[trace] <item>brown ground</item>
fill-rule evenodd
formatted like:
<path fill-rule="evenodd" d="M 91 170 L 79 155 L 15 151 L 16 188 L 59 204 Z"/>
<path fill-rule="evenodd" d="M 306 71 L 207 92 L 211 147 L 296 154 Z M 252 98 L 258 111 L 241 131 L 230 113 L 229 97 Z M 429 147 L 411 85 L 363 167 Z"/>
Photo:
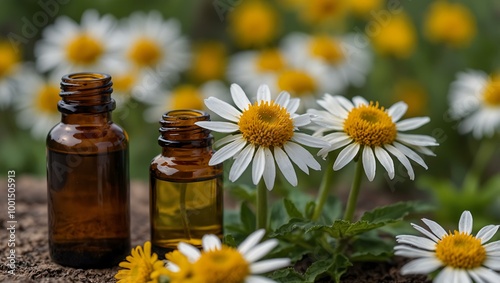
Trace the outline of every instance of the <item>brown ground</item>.
<path fill-rule="evenodd" d="M 16 237 L 16 275 L 7 274 L 8 268 L 6 264 L 6 258 L 8 254 L 7 242 L 9 233 L 6 233 L 7 224 L 6 189 L 6 180 L 0 180 L 1 193 L 0 210 L 0 245 L 1 249 L 0 282 L 65 282 L 115 282 L 113 277 L 119 267 L 98 270 L 94 269 L 86 270 L 62 267 L 51 262 L 49 257 L 47 239 L 47 222 L 46 189 L 45 180 L 26 177 L 18 177 L 16 187 L 16 218 L 17 222 Z M 374 282 L 385 283 L 406 283 L 427 282 L 424 277 L 402 277 L 397 270 L 404 262 L 398 258 L 395 263 L 386 263 L 380 264 L 368 263 L 354 266 L 343 278 L 342 283 L 370 283 Z M 147 184 L 140 182 L 132 182 L 131 193 L 132 246 L 142 244 L 149 239 L 148 198 L 148 191 Z"/>

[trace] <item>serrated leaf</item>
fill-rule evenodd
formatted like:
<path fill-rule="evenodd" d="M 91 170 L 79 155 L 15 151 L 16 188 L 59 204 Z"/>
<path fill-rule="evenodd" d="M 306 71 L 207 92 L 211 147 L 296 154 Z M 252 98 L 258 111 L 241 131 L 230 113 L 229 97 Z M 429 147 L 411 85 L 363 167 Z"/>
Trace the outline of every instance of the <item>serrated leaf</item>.
<path fill-rule="evenodd" d="M 334 265 L 334 261 L 333 257 L 322 260 L 319 260 L 312 263 L 306 271 L 304 275 L 306 281 L 304 282 L 314 282 L 319 278 L 328 273 L 332 270 L 332 266 Z"/>
<path fill-rule="evenodd" d="M 361 218 L 361 220 L 370 223 L 379 224 L 377 223 L 385 224 L 402 220 L 406 216 L 411 212 L 415 210 L 416 203 L 412 202 L 399 202 L 399 203 L 377 208 L 371 211 L 365 212 Z"/>
<path fill-rule="evenodd" d="M 310 221 L 304 221 L 304 219 L 295 218 L 291 218 L 287 223 L 281 226 L 273 232 L 270 233 L 269 237 L 276 238 L 280 238 L 285 239 L 290 237 L 294 237 L 297 232 L 301 233 L 305 233 L 306 231 L 307 230 L 316 225 Z"/>
<path fill-rule="evenodd" d="M 360 221 L 352 223 L 348 221 L 344 220 L 336 220 L 333 224 L 329 226 L 325 225 L 316 225 L 307 230 L 308 233 L 312 231 L 318 230 L 323 231 L 327 233 L 332 237 L 338 239 L 344 238 L 348 238 L 374 229 L 383 226 L 383 223 L 369 223 L 366 221 Z"/>
<path fill-rule="evenodd" d="M 300 283 L 304 283 L 304 277 L 293 269 L 294 268 L 285 268 L 287 269 L 282 269 L 272 272 L 269 276 L 269 278 L 275 280 L 279 282 Z"/>
<path fill-rule="evenodd" d="M 243 226 L 245 230 L 245 232 L 249 234 L 255 230 L 256 224 L 256 217 L 254 213 L 248 206 L 246 202 L 242 202 L 240 212 L 240 218 Z"/>
<path fill-rule="evenodd" d="M 292 201 L 286 198 L 284 198 L 283 201 L 284 206 L 289 217 L 292 218 L 305 218 Z"/>

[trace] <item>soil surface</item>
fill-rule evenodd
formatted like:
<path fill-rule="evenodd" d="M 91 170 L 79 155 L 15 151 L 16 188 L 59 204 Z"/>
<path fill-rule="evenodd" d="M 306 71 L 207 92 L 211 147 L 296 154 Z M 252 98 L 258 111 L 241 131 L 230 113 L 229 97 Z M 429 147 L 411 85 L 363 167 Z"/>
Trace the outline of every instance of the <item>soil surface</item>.
<path fill-rule="evenodd" d="M 15 243 L 15 275 L 8 274 L 7 258 L 9 254 L 8 241 L 10 234 L 7 229 L 9 225 L 7 217 L 6 183 L 5 179 L 0 180 L 1 195 L 0 200 L 0 248 L 1 252 L 0 269 L 0 282 L 65 282 L 115 282 L 114 276 L 119 267 L 107 269 L 90 269 L 86 270 L 63 267 L 51 262 L 48 251 L 47 220 L 47 200 L 45 179 L 28 177 L 24 176 L 16 178 L 16 197 L 15 218 L 16 222 Z M 399 269 L 406 261 L 402 259 L 397 257 L 393 263 L 366 263 L 353 266 L 343 277 L 342 283 L 417 283 L 429 282 L 425 276 L 416 276 L 404 277 L 399 274 Z M 131 208 L 132 246 L 141 245 L 149 239 L 148 185 L 143 182 L 131 182 Z"/>

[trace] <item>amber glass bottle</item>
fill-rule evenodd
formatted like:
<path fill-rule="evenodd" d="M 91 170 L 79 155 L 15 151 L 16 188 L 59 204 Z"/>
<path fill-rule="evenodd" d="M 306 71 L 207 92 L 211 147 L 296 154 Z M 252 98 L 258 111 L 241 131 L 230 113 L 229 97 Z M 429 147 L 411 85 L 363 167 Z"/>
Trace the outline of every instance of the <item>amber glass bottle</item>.
<path fill-rule="evenodd" d="M 201 239 L 204 234 L 215 234 L 222 238 L 223 219 L 223 202 L 222 193 L 223 171 L 222 164 L 210 167 L 208 163 L 214 152 L 212 148 L 213 138 L 209 131 L 194 124 L 198 121 L 207 121 L 211 118 L 204 112 L 193 110 L 175 110 L 163 114 L 161 122 L 160 135 L 158 142 L 162 149 L 162 153 L 154 158 L 150 166 L 150 211 L 151 239 L 154 251 L 161 255 L 176 248 L 179 241 L 188 243 L 201 248 Z"/>
<path fill-rule="evenodd" d="M 112 84 L 110 75 L 97 73 L 77 73 L 64 76 L 61 83 L 61 99 L 58 104 L 58 109 L 62 115 L 61 122 L 53 127 L 47 136 L 47 175 L 48 197 L 49 239 L 50 255 L 53 261 L 61 265 L 82 268 L 103 268 L 113 266 L 126 257 L 130 250 L 129 170 L 128 165 L 128 137 L 125 131 L 111 121 L 111 112 L 115 107 L 115 101 L 111 98 Z"/>

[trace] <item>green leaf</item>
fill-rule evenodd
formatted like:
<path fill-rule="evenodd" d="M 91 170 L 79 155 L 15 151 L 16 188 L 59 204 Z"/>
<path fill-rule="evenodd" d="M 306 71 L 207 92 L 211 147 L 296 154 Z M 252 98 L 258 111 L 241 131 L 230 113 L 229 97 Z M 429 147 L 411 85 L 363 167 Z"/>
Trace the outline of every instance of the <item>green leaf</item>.
<path fill-rule="evenodd" d="M 290 218 L 304 218 L 304 217 L 301 212 L 300 212 L 292 201 L 286 198 L 284 198 L 283 201 L 286 211 Z"/>
<path fill-rule="evenodd" d="M 369 223 L 380 223 L 385 224 L 400 221 L 411 212 L 415 210 L 416 203 L 412 202 L 399 202 L 399 203 L 377 208 L 371 211 L 365 212 L 362 217 L 361 220 L 367 221 Z"/>
<path fill-rule="evenodd" d="M 286 269 L 282 269 L 275 271 L 269 275 L 270 278 L 279 282 L 300 283 L 304 282 L 304 277 L 292 268 L 288 268 Z"/>
<path fill-rule="evenodd" d="M 285 224 L 289 219 L 286 210 L 284 206 L 281 202 L 274 202 L 271 208 L 270 215 L 270 226 L 273 230 Z"/>
<path fill-rule="evenodd" d="M 256 217 L 254 213 L 248 206 L 246 202 L 242 202 L 241 207 L 240 214 L 240 218 L 243 226 L 245 230 L 245 232 L 249 234 L 255 230 L 256 224 Z"/>
<path fill-rule="evenodd" d="M 273 232 L 270 233 L 269 237 L 276 238 L 280 238 L 285 239 L 290 237 L 294 237 L 294 234 L 299 233 L 303 234 L 304 233 L 312 227 L 316 226 L 315 224 L 310 221 L 304 221 L 304 219 L 295 218 L 291 218 L 287 223 L 281 226 Z"/>
<path fill-rule="evenodd" d="M 319 260 L 312 263 L 306 271 L 304 275 L 306 280 L 305 282 L 314 282 L 318 279 L 322 277 L 323 275 L 328 274 L 334 264 L 333 258 L 329 258 L 324 260 Z"/>
<path fill-rule="evenodd" d="M 305 215 L 307 219 L 311 219 L 313 215 L 316 205 L 315 201 L 310 201 L 306 204 L 305 209 Z"/>
<path fill-rule="evenodd" d="M 233 236 L 229 234 L 225 235 L 224 236 L 223 243 L 228 246 L 233 247 L 237 247 L 236 241 L 235 240 Z"/>
<path fill-rule="evenodd" d="M 391 258 L 393 254 L 393 249 L 394 245 L 393 241 L 385 240 L 377 233 L 367 233 L 357 238 L 352 247 L 353 253 L 348 257 L 352 261 L 382 261 L 387 260 Z"/>

